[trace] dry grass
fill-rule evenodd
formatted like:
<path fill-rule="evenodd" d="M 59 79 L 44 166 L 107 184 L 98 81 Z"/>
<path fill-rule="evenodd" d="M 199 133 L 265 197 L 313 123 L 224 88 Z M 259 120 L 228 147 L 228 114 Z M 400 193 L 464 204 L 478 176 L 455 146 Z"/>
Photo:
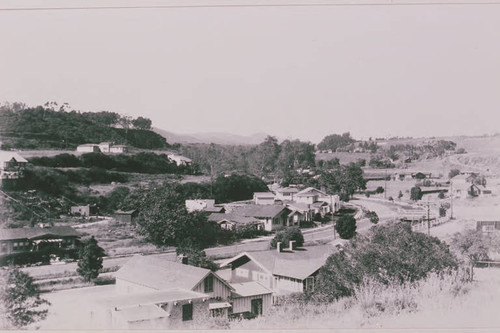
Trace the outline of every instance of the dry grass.
<path fill-rule="evenodd" d="M 461 299 L 466 296 L 471 288 L 470 284 L 464 284 L 456 274 L 431 274 L 427 279 L 411 284 L 392 284 L 387 286 L 373 280 L 366 280 L 357 288 L 354 297 L 341 299 L 331 303 L 300 304 L 295 302 L 288 302 L 272 309 L 269 314 L 250 321 L 239 321 L 231 322 L 231 329 L 284 329 L 288 328 L 299 329 L 363 328 L 378 328 L 383 327 L 382 323 L 403 315 L 412 315 L 429 308 L 438 309 L 445 309 L 450 308 L 457 304 L 461 304 Z"/>

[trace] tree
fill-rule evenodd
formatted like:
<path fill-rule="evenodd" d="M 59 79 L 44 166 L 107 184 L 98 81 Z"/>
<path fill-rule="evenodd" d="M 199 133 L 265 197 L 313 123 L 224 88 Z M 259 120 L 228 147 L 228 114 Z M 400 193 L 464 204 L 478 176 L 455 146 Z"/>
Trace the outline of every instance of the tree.
<path fill-rule="evenodd" d="M 463 233 L 456 233 L 453 237 L 451 242 L 452 246 L 455 250 L 461 257 L 464 262 L 468 267 L 467 269 L 468 273 L 468 277 L 470 281 L 473 281 L 474 273 L 474 268 L 475 264 L 479 261 L 488 259 L 488 245 L 485 239 L 482 235 L 480 231 L 474 230 L 468 230 Z"/>
<path fill-rule="evenodd" d="M 103 268 L 102 262 L 103 263 L 104 250 L 99 246 L 93 235 L 89 240 L 84 243 L 80 250 L 79 257 L 77 272 L 84 278 L 84 281 L 89 282 L 94 279 L 99 275 L 99 271 Z"/>
<path fill-rule="evenodd" d="M 425 278 L 429 272 L 444 272 L 458 268 L 456 257 L 451 253 L 447 244 L 442 242 L 438 238 L 429 236 L 423 233 L 412 232 L 410 225 L 398 223 L 391 223 L 372 228 L 366 236 L 359 236 L 352 239 L 338 252 L 331 255 L 319 272 L 316 283 L 315 290 L 319 299 L 331 300 L 337 298 L 352 295 L 355 287 L 361 283 L 364 278 L 372 278 L 384 284 L 412 282 Z"/>
<path fill-rule="evenodd" d="M 440 191 L 438 195 L 439 200 L 440 199 L 444 199 L 445 197 L 445 192 L 444 191 Z"/>
<path fill-rule="evenodd" d="M 412 187 L 410 193 L 410 199 L 414 201 L 416 201 L 421 200 L 422 196 L 423 196 L 421 188 L 418 186 L 414 186 L 416 187 Z"/>
<path fill-rule="evenodd" d="M 282 248 L 289 246 L 289 241 L 295 241 L 293 245 L 295 250 L 295 248 L 303 246 L 304 240 L 302 233 L 299 228 L 295 227 L 290 227 L 286 229 L 278 232 L 272 240 L 270 244 L 271 248 L 276 248 L 278 242 L 282 242 Z"/>
<path fill-rule="evenodd" d="M 449 180 L 450 179 L 460 174 L 460 170 L 458 169 L 451 169 L 448 176 L 449 176 Z"/>
<path fill-rule="evenodd" d="M 32 277 L 16 268 L 12 268 L 1 273 L 0 284 L 0 297 L 2 310 L 8 325 L 17 328 L 21 328 L 38 321 L 45 319 L 48 313 L 48 309 L 41 309 L 45 305 L 51 305 L 48 301 L 40 297 L 40 291 L 38 285 L 35 284 Z"/>
<path fill-rule="evenodd" d="M 400 199 L 404 196 L 403 195 L 402 191 L 399 191 L 398 195 L 398 199 Z"/>
<path fill-rule="evenodd" d="M 365 214 L 366 217 L 369 218 L 371 223 L 373 224 L 377 224 L 379 222 L 379 218 L 376 212 L 372 211 L 367 211 Z"/>
<path fill-rule="evenodd" d="M 378 186 L 375 191 L 377 194 L 380 194 L 384 192 L 384 188 L 382 186 Z"/>
<path fill-rule="evenodd" d="M 151 128 L 152 122 L 150 119 L 146 118 L 140 116 L 140 117 L 137 118 L 131 121 L 131 123 L 135 128 L 145 130 L 150 130 Z"/>
<path fill-rule="evenodd" d="M 204 268 L 215 272 L 218 268 L 218 266 L 211 258 L 207 257 L 206 253 L 195 245 L 189 242 L 180 245 L 176 249 L 177 255 L 183 256 L 186 261 L 187 259 L 187 264 L 193 266 Z"/>
<path fill-rule="evenodd" d="M 252 175 L 247 175 L 233 174 L 227 177 L 222 175 L 217 178 L 213 186 L 214 199 L 219 203 L 222 203 L 236 201 L 247 200 L 252 198 L 254 192 L 263 192 L 268 191 L 267 185 L 260 179 Z"/>
<path fill-rule="evenodd" d="M 357 191 L 366 189 L 366 181 L 363 177 L 363 171 L 359 166 L 354 163 L 351 163 L 347 165 L 342 165 L 331 171 L 324 171 L 320 174 L 319 183 L 320 186 L 325 188 L 328 193 L 338 193 L 343 201 L 348 201 Z"/>
<path fill-rule="evenodd" d="M 349 132 L 346 132 L 341 135 L 335 134 L 329 135 L 327 136 L 317 145 L 318 149 L 323 150 L 329 150 L 336 151 L 337 149 L 345 147 L 355 142 L 355 140 L 351 137 Z"/>
<path fill-rule="evenodd" d="M 353 216 L 349 215 L 344 215 L 340 217 L 336 223 L 335 228 L 339 235 L 342 239 L 349 239 L 353 237 L 356 233 L 356 220 Z"/>

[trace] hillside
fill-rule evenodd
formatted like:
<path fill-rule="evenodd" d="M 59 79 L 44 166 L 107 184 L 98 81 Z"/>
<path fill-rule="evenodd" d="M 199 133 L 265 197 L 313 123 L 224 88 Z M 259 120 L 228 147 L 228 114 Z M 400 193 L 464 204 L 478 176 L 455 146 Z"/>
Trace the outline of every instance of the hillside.
<path fill-rule="evenodd" d="M 119 115 L 111 112 L 87 112 L 83 113 L 75 111 L 67 112 L 62 110 L 57 111 L 40 106 L 33 108 L 24 108 L 17 110 L 6 107 L 0 107 L 0 138 L 4 148 L 31 149 L 49 148 L 54 149 L 71 149 L 81 144 L 90 143 L 97 143 L 105 141 L 111 141 L 117 144 L 125 144 L 139 148 L 150 149 L 169 148 L 166 139 L 160 135 L 148 129 L 150 125 L 150 120 L 140 117 L 134 120 Z M 145 125 L 141 124 L 141 120 L 146 121 Z"/>
<path fill-rule="evenodd" d="M 181 134 L 175 133 L 157 128 L 153 128 L 154 131 L 167 139 L 171 143 L 211 143 L 225 145 L 253 145 L 262 143 L 268 135 L 264 133 L 259 133 L 248 136 L 238 135 L 230 133 L 216 132 Z"/>

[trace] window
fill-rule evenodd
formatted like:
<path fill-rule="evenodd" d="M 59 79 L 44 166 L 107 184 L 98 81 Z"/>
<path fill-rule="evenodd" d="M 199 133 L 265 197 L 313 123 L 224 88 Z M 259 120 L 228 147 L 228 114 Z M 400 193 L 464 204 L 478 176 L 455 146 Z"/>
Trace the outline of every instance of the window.
<path fill-rule="evenodd" d="M 0 247 L 1 252 L 7 252 L 7 243 L 3 242 L 5 243 L 1 243 L 1 249 Z"/>
<path fill-rule="evenodd" d="M 182 320 L 184 321 L 188 321 L 193 319 L 193 307 L 192 303 L 190 304 L 184 304 L 182 307 Z"/>
<path fill-rule="evenodd" d="M 14 242 L 13 246 L 13 250 L 17 250 L 19 245 L 19 243 L 18 242 Z"/>
<path fill-rule="evenodd" d="M 204 293 L 213 292 L 213 283 L 214 285 L 213 275 L 211 274 L 205 278 L 204 283 Z"/>
<path fill-rule="evenodd" d="M 310 291 L 314 291 L 314 277 L 309 277 L 304 280 L 303 281 L 303 291 L 306 292 Z"/>

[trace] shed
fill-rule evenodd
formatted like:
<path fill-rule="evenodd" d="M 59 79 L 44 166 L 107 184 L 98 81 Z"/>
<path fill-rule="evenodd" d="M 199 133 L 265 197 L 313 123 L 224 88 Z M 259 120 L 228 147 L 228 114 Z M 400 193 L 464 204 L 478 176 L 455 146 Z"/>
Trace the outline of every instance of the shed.
<path fill-rule="evenodd" d="M 135 224 L 137 218 L 139 213 L 138 210 L 129 210 L 125 211 L 121 210 L 116 210 L 114 216 L 117 221 L 127 223 Z"/>

